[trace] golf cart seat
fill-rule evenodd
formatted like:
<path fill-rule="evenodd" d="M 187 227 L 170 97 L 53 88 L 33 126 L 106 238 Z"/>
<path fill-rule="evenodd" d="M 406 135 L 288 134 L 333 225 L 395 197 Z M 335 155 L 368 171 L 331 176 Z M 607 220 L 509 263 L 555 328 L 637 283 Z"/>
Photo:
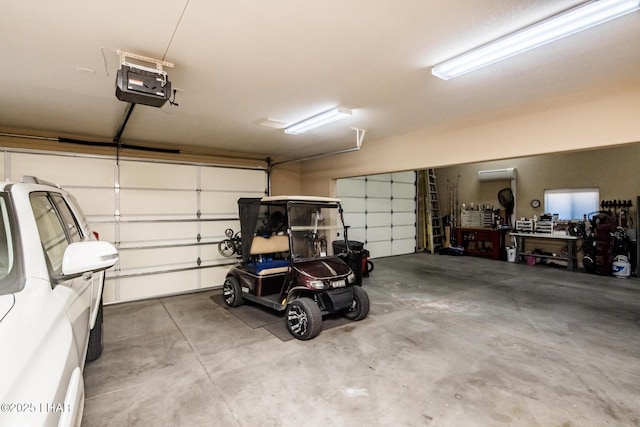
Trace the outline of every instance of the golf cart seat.
<path fill-rule="evenodd" d="M 261 276 L 282 273 L 286 273 L 289 268 L 289 260 L 285 259 L 272 259 L 278 254 L 289 252 L 289 239 L 287 235 L 273 235 L 266 237 L 257 235 L 253 237 L 251 245 L 250 255 L 254 257 L 260 257 L 259 261 L 247 265 L 255 269 L 256 274 Z"/>

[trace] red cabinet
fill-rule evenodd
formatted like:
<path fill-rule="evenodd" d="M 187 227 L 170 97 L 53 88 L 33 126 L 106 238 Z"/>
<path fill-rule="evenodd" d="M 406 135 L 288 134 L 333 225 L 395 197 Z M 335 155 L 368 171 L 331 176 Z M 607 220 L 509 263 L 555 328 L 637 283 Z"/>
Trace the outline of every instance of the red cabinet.
<path fill-rule="evenodd" d="M 456 228 L 457 245 L 464 247 L 464 255 L 478 256 L 491 258 L 497 260 L 504 258 L 502 254 L 505 250 L 504 245 L 504 237 L 505 233 L 499 230 L 494 230 L 489 228 L 477 227 L 471 227 L 467 228 Z"/>

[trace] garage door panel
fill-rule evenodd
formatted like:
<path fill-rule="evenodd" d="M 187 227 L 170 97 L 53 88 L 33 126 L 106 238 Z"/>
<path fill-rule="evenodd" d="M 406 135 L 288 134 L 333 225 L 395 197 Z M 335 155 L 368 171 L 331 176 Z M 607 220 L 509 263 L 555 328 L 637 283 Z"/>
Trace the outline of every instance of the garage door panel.
<path fill-rule="evenodd" d="M 105 213 L 109 213 L 108 219 L 113 219 L 113 216 L 116 210 L 115 205 L 115 200 L 113 192 L 113 188 L 76 188 L 68 190 L 73 194 L 85 215 L 88 217 L 95 215 L 100 215 Z"/>
<path fill-rule="evenodd" d="M 372 182 L 380 182 L 386 184 L 392 183 L 391 182 L 392 178 L 392 174 L 390 174 L 384 173 L 386 174 L 382 174 L 370 175 L 366 177 L 367 182 L 371 183 Z"/>
<path fill-rule="evenodd" d="M 379 227 L 381 226 L 388 227 L 391 225 L 392 214 L 389 212 L 385 212 L 377 213 L 373 213 L 367 214 L 367 227 Z"/>
<path fill-rule="evenodd" d="M 392 255 L 391 242 L 389 241 L 385 241 L 383 242 L 368 242 L 366 247 L 370 252 L 372 258 L 384 257 Z"/>
<path fill-rule="evenodd" d="M 117 282 L 113 275 L 109 270 L 107 272 L 103 288 L 103 301 L 105 304 L 111 302 L 118 301 L 116 294 Z"/>
<path fill-rule="evenodd" d="M 219 241 L 225 239 L 226 237 L 224 233 L 226 229 L 231 229 L 236 232 L 240 231 L 240 222 L 237 220 L 232 220 L 228 221 L 209 221 L 200 223 L 200 232 L 202 241 L 218 240 Z"/>
<path fill-rule="evenodd" d="M 179 215 L 195 217 L 198 209 L 195 191 L 191 192 L 182 191 L 140 190 L 120 190 L 120 214 L 124 216 L 127 215 L 140 215 L 151 216 L 160 215 L 164 216 L 173 215 Z"/>
<path fill-rule="evenodd" d="M 354 197 L 358 198 L 365 194 L 366 182 L 364 178 L 356 178 L 352 179 L 344 179 L 338 180 L 337 185 L 337 195 L 338 193 L 343 201 L 345 198 Z"/>
<path fill-rule="evenodd" d="M 198 270 L 189 270 L 180 272 L 159 274 L 155 274 L 146 276 L 132 277 L 119 279 L 119 301 L 128 301 L 155 297 L 190 291 L 194 288 L 194 284 L 198 283 Z"/>
<path fill-rule="evenodd" d="M 416 217 L 414 212 L 408 213 L 409 212 L 404 212 L 396 213 L 394 212 L 392 216 L 392 222 L 394 225 L 411 225 L 415 224 Z"/>
<path fill-rule="evenodd" d="M 195 243 L 197 238 L 197 224 L 193 222 L 133 222 L 129 223 L 123 222 L 120 226 L 121 241 L 124 243 L 133 244 L 139 242 L 147 242 L 166 243 L 170 241 L 176 242 L 177 241 L 183 242 L 190 241 Z"/>
<path fill-rule="evenodd" d="M 361 198 L 351 197 L 342 197 L 341 195 L 340 199 L 342 200 L 342 205 L 345 212 L 364 212 L 366 209 L 366 202 L 364 198 L 360 197 Z"/>
<path fill-rule="evenodd" d="M 217 287 L 221 287 L 224 283 L 227 274 L 231 267 L 229 266 L 224 266 L 222 267 L 208 268 L 204 268 L 199 271 L 201 275 L 201 287 L 204 288 Z"/>
<path fill-rule="evenodd" d="M 92 231 L 99 234 L 99 239 L 105 241 L 112 242 L 116 242 L 116 231 L 114 225 L 110 223 L 90 223 Z"/>
<path fill-rule="evenodd" d="M 391 174 L 391 178 L 394 184 L 399 183 L 407 183 L 412 185 L 415 193 L 416 171 L 407 171 L 405 172 L 396 172 Z"/>
<path fill-rule="evenodd" d="M 344 218 L 345 224 L 353 228 L 362 227 L 366 226 L 366 215 L 363 213 L 358 213 L 344 212 Z"/>
<path fill-rule="evenodd" d="M 114 173 L 114 160 L 110 160 L 82 157 L 71 157 L 59 155 L 44 154 L 10 153 L 12 180 L 19 181 L 23 175 L 32 175 L 44 180 L 58 184 L 65 188 L 101 186 L 113 187 Z"/>
<path fill-rule="evenodd" d="M 236 192 L 236 197 L 261 197 L 265 196 L 266 178 L 264 171 L 258 170 L 249 170 L 226 168 L 203 168 L 200 173 L 201 178 L 200 188 L 203 190 L 211 190 L 224 192 L 229 191 Z M 242 194 L 248 191 L 254 195 L 256 191 L 258 196 L 246 195 Z"/>
<path fill-rule="evenodd" d="M 391 200 L 387 198 L 383 199 L 377 198 L 366 198 L 366 210 L 368 213 L 385 212 L 391 212 Z"/>
<path fill-rule="evenodd" d="M 375 198 L 381 198 L 390 199 L 392 193 L 391 190 L 391 182 L 381 182 L 377 181 L 367 180 L 367 188 L 366 192 L 368 197 Z"/>
<path fill-rule="evenodd" d="M 198 256 L 198 251 L 195 245 L 190 247 L 176 247 L 156 248 L 134 249 L 125 249 L 121 250 L 122 256 L 120 262 L 120 268 L 126 275 L 128 270 L 133 269 L 140 270 L 136 272 L 158 271 L 182 267 L 186 264 L 190 263 L 195 267 Z"/>
<path fill-rule="evenodd" d="M 164 189 L 183 189 L 188 190 L 196 188 L 197 180 L 197 171 L 193 166 L 135 161 L 120 161 L 120 185 L 122 189 L 129 188 Z"/>
<path fill-rule="evenodd" d="M 120 250 L 120 262 L 106 273 L 104 303 L 132 300 L 182 292 L 202 288 L 201 278 L 206 278 L 204 287 L 221 285 L 230 266 L 216 266 L 235 262 L 235 258 L 223 258 L 218 252 L 218 242 L 223 239 L 225 228 L 239 229 L 237 200 L 241 197 L 264 197 L 267 182 L 265 170 L 235 169 L 211 166 L 130 160 L 120 160 L 117 166 L 115 157 L 97 157 L 93 156 L 41 153 L 4 150 L 0 167 L 16 181 L 23 175 L 35 175 L 42 179 L 57 183 L 70 190 L 79 202 L 93 230 L 99 233 L 101 240 L 114 242 Z M 175 269 L 188 269 L 183 272 L 166 271 Z M 199 257 L 204 268 L 196 266 Z"/>
<path fill-rule="evenodd" d="M 416 231 L 416 227 L 412 225 L 410 226 L 394 226 L 392 234 L 394 240 L 399 239 L 415 239 Z"/>
<path fill-rule="evenodd" d="M 402 253 L 413 253 L 415 249 L 416 230 L 415 171 L 383 174 L 364 177 L 344 179 L 338 179 L 336 187 L 338 197 L 342 199 L 345 210 L 345 221 L 352 226 L 349 232 L 350 239 L 364 242 L 367 249 L 376 257 L 394 255 Z M 391 244 L 392 241 L 408 239 L 408 243 L 401 243 Z M 394 252 L 400 250 L 407 252 Z"/>
<path fill-rule="evenodd" d="M 415 183 L 401 183 L 393 182 L 393 190 L 394 198 L 403 198 L 412 199 L 416 194 L 416 190 Z"/>
<path fill-rule="evenodd" d="M 392 230 L 387 227 L 367 227 L 367 242 L 380 241 L 390 241 L 392 237 Z"/>
<path fill-rule="evenodd" d="M 230 257 L 226 257 L 220 254 L 218 248 L 218 244 L 208 244 L 199 246 L 200 250 L 200 256 L 202 265 L 218 265 L 230 263 L 235 263 L 238 259 L 236 255 Z"/>
<path fill-rule="evenodd" d="M 402 240 L 394 240 L 392 243 L 392 251 L 394 254 L 399 253 L 410 253 L 415 252 L 416 248 L 415 243 L 415 239 L 404 239 Z"/>
<path fill-rule="evenodd" d="M 416 208 L 416 203 L 414 199 L 403 199 L 394 197 L 392 204 L 392 208 L 393 212 L 414 212 Z"/>
<path fill-rule="evenodd" d="M 348 234 L 349 240 L 353 240 L 363 242 L 367 241 L 366 240 L 366 229 L 364 228 L 349 228 L 349 230 Z M 337 237 L 337 239 L 341 240 L 344 236 L 340 235 L 342 236 Z"/>
<path fill-rule="evenodd" d="M 201 192 L 201 214 L 205 217 L 227 216 L 238 217 L 238 200 L 239 198 L 237 193 L 227 193 L 205 192 Z"/>

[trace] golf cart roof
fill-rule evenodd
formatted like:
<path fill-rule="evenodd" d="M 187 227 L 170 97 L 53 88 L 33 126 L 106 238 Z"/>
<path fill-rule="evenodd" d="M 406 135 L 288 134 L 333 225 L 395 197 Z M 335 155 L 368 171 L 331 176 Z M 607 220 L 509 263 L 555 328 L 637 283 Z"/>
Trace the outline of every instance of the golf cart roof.
<path fill-rule="evenodd" d="M 296 202 L 313 202 L 334 203 L 341 202 L 341 200 L 337 198 L 333 198 L 316 196 L 289 196 L 283 195 L 279 196 L 262 197 L 261 202 L 287 202 L 291 201 Z"/>

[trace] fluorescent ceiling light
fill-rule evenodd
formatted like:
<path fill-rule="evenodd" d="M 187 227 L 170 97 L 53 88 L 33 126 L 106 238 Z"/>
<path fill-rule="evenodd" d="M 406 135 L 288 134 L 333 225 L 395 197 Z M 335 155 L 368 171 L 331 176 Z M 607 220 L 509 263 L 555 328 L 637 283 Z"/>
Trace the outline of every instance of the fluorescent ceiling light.
<path fill-rule="evenodd" d="M 352 111 L 342 107 L 337 107 L 306 119 L 286 128 L 284 133 L 295 135 L 297 135 L 338 120 L 352 115 Z"/>
<path fill-rule="evenodd" d="M 525 28 L 521 30 L 472 50 L 432 67 L 432 74 L 442 79 L 447 80 L 532 49 L 622 16 L 640 9 L 640 0 L 593 0 Z"/>

